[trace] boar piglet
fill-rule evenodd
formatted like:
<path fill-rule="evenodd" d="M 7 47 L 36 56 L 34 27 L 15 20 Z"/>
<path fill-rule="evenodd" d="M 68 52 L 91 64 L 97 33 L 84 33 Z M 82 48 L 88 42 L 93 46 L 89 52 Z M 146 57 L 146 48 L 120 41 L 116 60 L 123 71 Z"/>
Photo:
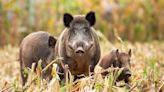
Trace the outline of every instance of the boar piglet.
<path fill-rule="evenodd" d="M 131 49 L 127 52 L 129 53 L 119 52 L 118 48 L 116 51 L 113 51 L 104 56 L 100 62 L 99 65 L 101 67 L 104 69 L 106 69 L 113 66 L 114 67 L 124 68 L 123 69 L 123 70 L 120 75 L 117 79 L 117 81 L 124 80 L 126 84 L 127 82 L 129 85 L 131 73 L 130 68 L 131 64 L 130 63 L 131 53 Z M 108 74 L 109 73 L 105 72 L 101 74 L 104 76 Z"/>
<path fill-rule="evenodd" d="M 100 58 L 100 49 L 98 37 L 94 28 L 93 29 L 93 24 L 94 26 L 96 20 L 95 15 L 95 13 L 91 11 L 85 15 L 78 15 L 72 16 L 71 14 L 67 13 L 64 14 L 63 21 L 66 28 L 64 30 L 57 41 L 55 49 L 55 56 L 58 57 L 63 57 L 63 60 L 61 61 L 64 65 L 68 65 L 70 71 L 72 75 L 79 75 L 83 74 L 87 76 L 89 75 L 89 69 L 92 73 L 93 71 L 95 66 L 98 62 Z M 63 70 L 62 64 L 59 64 L 59 71 L 57 72 L 61 72 L 64 73 L 64 68 Z M 62 79 L 65 77 L 61 75 L 60 78 Z"/>
<path fill-rule="evenodd" d="M 48 65 L 54 58 L 54 53 L 56 41 L 57 41 L 56 38 L 52 37 L 49 33 L 42 31 L 38 31 L 40 32 L 34 32 L 25 37 L 22 42 L 20 46 L 20 57 L 19 55 L 20 61 L 20 65 L 22 81 L 22 85 L 26 85 L 25 84 L 27 80 L 28 74 L 25 74 L 24 71 L 26 68 L 31 68 L 32 63 L 36 63 L 35 70 L 39 60 L 41 59 L 42 61 L 42 65 L 41 63 L 42 68 L 46 67 L 46 65 Z M 51 67 L 44 72 L 42 76 L 44 76 L 42 77 L 48 80 L 50 80 L 52 76 L 51 75 Z"/>

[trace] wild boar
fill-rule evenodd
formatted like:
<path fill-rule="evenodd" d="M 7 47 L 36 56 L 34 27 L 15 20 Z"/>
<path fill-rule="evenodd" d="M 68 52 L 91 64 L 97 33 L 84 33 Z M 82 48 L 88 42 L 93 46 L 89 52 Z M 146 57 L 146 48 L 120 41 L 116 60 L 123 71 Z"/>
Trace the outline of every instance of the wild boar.
<path fill-rule="evenodd" d="M 129 84 L 130 80 L 129 79 L 131 75 L 130 67 L 131 67 L 130 61 L 131 55 L 131 49 L 127 52 L 129 53 L 119 52 L 118 48 L 116 51 L 113 51 L 103 57 L 99 64 L 99 66 L 103 68 L 104 69 L 106 69 L 113 66 L 114 67 L 124 68 L 123 69 L 123 70 L 119 77 L 118 76 L 117 81 L 123 80 L 124 78 L 125 83 Z M 109 72 L 105 72 L 101 74 L 104 76 L 108 74 L 108 73 Z"/>
<path fill-rule="evenodd" d="M 71 14 L 67 13 L 64 14 L 63 21 L 66 28 L 64 30 L 59 37 L 59 38 L 57 41 L 55 49 L 55 56 L 58 57 L 63 57 L 63 59 L 59 65 L 59 70 L 58 72 L 64 73 L 64 68 L 63 70 L 62 62 L 64 65 L 68 65 L 70 71 L 72 75 L 79 75 L 83 74 L 87 76 L 88 74 L 89 76 L 89 69 L 91 73 L 92 71 L 93 73 L 95 65 L 97 64 L 100 58 L 101 53 L 100 52 L 99 40 L 95 30 L 93 27 L 96 21 L 95 13 L 92 11 L 91 11 L 85 15 L 78 15 L 72 16 Z M 65 76 L 61 75 L 60 76 L 61 79 Z"/>
<path fill-rule="evenodd" d="M 38 32 L 34 32 L 25 37 L 22 42 L 20 46 L 20 56 L 19 54 L 20 62 L 20 66 L 22 81 L 22 85 L 26 85 L 25 84 L 27 80 L 28 75 L 24 73 L 24 69 L 27 68 L 31 68 L 32 63 L 36 63 L 35 70 L 37 65 L 40 59 L 42 60 L 42 64 L 41 65 L 43 69 L 46 65 L 48 65 L 50 61 L 54 59 L 54 54 L 55 46 L 57 39 L 51 36 L 50 35 L 49 33 L 41 31 Z M 47 69 L 43 74 L 43 78 L 48 79 L 46 80 L 50 80 L 52 76 L 51 75 L 51 68 Z"/>

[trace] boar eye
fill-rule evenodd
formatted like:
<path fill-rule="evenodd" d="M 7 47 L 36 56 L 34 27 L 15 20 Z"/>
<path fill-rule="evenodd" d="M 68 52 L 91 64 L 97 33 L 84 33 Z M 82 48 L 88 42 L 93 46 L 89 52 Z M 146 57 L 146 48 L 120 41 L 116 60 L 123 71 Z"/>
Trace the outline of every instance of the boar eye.
<path fill-rule="evenodd" d="M 75 33 L 75 28 L 71 28 L 70 30 L 75 34 L 76 32 Z"/>
<path fill-rule="evenodd" d="M 84 32 L 87 32 L 89 30 L 85 29 Z"/>
<path fill-rule="evenodd" d="M 73 33 L 76 34 L 76 32 L 77 31 L 73 30 Z"/>
<path fill-rule="evenodd" d="M 90 29 L 87 27 L 85 27 L 84 30 L 86 32 Z"/>

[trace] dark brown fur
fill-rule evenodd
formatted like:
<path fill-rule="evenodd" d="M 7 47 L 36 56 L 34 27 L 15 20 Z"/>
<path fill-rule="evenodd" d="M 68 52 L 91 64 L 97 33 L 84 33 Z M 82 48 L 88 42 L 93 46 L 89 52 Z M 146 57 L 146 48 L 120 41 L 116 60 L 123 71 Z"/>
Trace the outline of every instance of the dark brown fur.
<path fill-rule="evenodd" d="M 79 75 L 83 74 L 85 75 L 89 75 L 89 69 L 92 73 L 93 71 L 95 66 L 98 62 L 100 58 L 100 49 L 98 37 L 96 33 L 96 32 L 92 26 L 95 23 L 91 22 L 90 21 L 90 25 L 89 24 L 89 23 L 85 18 L 85 16 L 79 15 L 73 17 L 70 25 L 69 26 L 66 20 L 65 25 L 67 28 L 64 29 L 64 30 L 61 34 L 56 44 L 55 51 L 56 51 L 55 54 L 56 57 L 63 57 L 64 60 L 62 62 L 63 64 L 67 64 L 72 75 Z M 90 49 L 85 51 L 85 53 L 82 52 L 78 53 L 74 53 L 74 48 L 71 48 L 69 42 L 70 44 L 70 40 L 68 40 L 70 36 L 72 33 L 71 31 L 72 27 L 77 27 L 77 29 L 81 27 L 84 28 L 81 26 L 91 26 L 90 27 L 88 33 L 92 34 L 90 35 L 92 36 L 87 38 L 92 38 L 86 40 L 90 40 L 92 39 L 93 42 L 91 47 Z M 64 70 L 60 63 L 59 65 L 59 72 L 65 73 L 64 72 Z M 73 40 L 73 45 L 74 43 L 74 42 L 78 41 L 78 40 L 80 36 L 78 36 L 77 39 Z M 83 31 L 83 30 L 75 30 L 78 32 Z M 86 48 L 83 45 L 87 45 L 85 44 L 82 45 L 82 47 Z M 85 42 L 90 44 L 89 41 L 87 41 Z M 84 40 L 86 39 L 82 39 L 82 41 Z M 81 45 L 80 43 L 77 45 Z M 75 34 L 74 36 L 76 36 Z M 84 36 L 86 36 L 85 34 Z M 62 76 L 61 78 L 63 78 Z M 94 18 L 93 19 L 94 21 Z M 81 39 L 80 40 L 81 42 Z"/>
<path fill-rule="evenodd" d="M 128 53 L 120 52 L 118 52 L 118 50 L 114 51 L 113 51 L 104 56 L 100 62 L 99 65 L 101 67 L 104 69 L 106 69 L 113 66 L 114 67 L 124 68 L 122 72 L 118 78 L 117 77 L 117 81 L 123 80 L 124 78 L 125 83 L 129 83 L 130 82 L 129 77 L 131 76 L 130 65 L 131 50 L 130 49 Z M 104 76 L 108 74 L 108 73 L 109 72 L 105 72 L 101 74 Z"/>
<path fill-rule="evenodd" d="M 22 81 L 22 85 L 25 85 L 26 80 L 27 82 L 27 76 L 29 75 L 25 74 L 24 73 L 24 69 L 27 68 L 31 68 L 32 63 L 36 63 L 35 69 L 37 65 L 39 60 L 41 59 L 42 61 L 42 68 L 44 68 L 50 61 L 54 59 L 54 48 L 56 43 L 56 39 L 49 35 L 49 33 L 41 31 L 39 32 L 34 32 L 25 37 L 22 42 L 20 48 L 20 63 L 21 73 Z M 51 68 L 49 69 L 43 73 L 43 77 L 49 80 L 52 76 L 51 75 Z"/>

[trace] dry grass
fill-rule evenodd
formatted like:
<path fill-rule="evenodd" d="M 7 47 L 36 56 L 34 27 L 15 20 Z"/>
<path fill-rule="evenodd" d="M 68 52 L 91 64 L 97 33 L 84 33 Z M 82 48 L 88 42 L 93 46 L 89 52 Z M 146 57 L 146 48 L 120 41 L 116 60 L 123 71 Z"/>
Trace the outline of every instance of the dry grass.
<path fill-rule="evenodd" d="M 126 92 L 130 91 L 135 92 L 162 92 L 162 88 L 164 91 L 164 42 L 156 42 L 156 41 L 149 43 L 141 43 L 135 42 L 137 43 L 121 42 L 119 41 L 113 44 L 109 43 L 100 33 L 101 46 L 102 52 L 102 56 L 109 51 L 113 49 L 119 48 L 122 51 L 126 51 L 126 53 L 130 47 L 132 50 L 131 68 L 133 74 L 131 80 L 131 85 L 129 89 L 127 89 L 125 85 L 125 87 L 118 87 L 122 82 L 117 83 L 117 86 L 113 85 L 113 81 L 116 77 L 112 75 L 108 76 L 104 79 L 103 80 L 99 74 L 94 75 L 93 77 L 89 76 L 75 82 L 69 81 L 63 85 L 59 85 L 59 79 L 56 73 L 55 69 L 53 69 L 53 76 L 54 76 L 53 80 L 49 83 L 43 80 L 41 80 L 38 74 L 34 74 L 32 70 L 29 70 L 29 71 L 31 75 L 30 82 L 27 86 L 22 88 L 21 86 L 21 82 L 18 57 L 19 48 L 15 47 L 7 46 L 2 49 L 0 49 L 0 68 L 1 66 L 0 73 L 0 91 L 5 92 L 23 92 L 21 91 L 30 92 L 59 92 L 57 91 L 63 92 L 67 91 L 68 92 L 72 91 L 76 92 L 77 90 L 80 92 Z M 100 68 L 96 66 L 96 73 L 99 73 Z M 68 74 L 70 74 L 69 72 L 68 70 Z"/>

